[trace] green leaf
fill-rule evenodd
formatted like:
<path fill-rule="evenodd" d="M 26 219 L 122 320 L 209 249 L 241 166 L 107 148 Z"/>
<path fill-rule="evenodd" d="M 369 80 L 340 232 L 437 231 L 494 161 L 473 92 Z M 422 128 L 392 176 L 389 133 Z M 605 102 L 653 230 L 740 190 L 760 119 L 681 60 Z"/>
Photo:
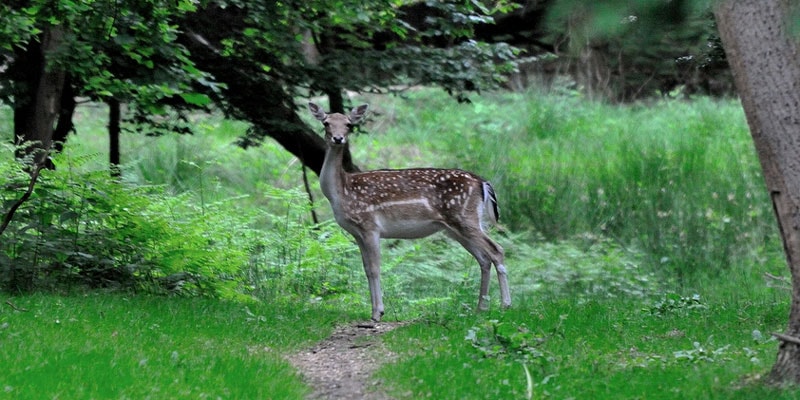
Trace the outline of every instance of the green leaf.
<path fill-rule="evenodd" d="M 199 106 L 204 106 L 210 104 L 211 100 L 207 95 L 200 93 L 181 93 L 180 95 L 186 103 Z"/>

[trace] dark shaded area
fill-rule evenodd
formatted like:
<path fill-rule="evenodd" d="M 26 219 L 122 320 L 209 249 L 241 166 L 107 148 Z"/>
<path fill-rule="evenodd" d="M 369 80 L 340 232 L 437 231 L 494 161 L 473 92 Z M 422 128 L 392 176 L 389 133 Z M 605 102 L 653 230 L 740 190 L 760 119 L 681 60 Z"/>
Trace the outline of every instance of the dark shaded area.
<path fill-rule="evenodd" d="M 256 145 L 266 137 L 271 137 L 313 171 L 318 174 L 321 169 L 325 151 L 325 144 L 320 135 L 311 130 L 299 117 L 291 95 L 276 81 L 265 75 L 259 64 L 250 60 L 235 59 L 223 56 L 219 50 L 225 31 L 217 29 L 220 19 L 224 20 L 228 26 L 237 26 L 245 23 L 241 20 L 245 15 L 231 6 L 223 10 L 215 8 L 204 9 L 193 15 L 191 19 L 184 21 L 184 33 L 178 40 L 191 52 L 193 60 L 199 68 L 212 74 L 218 82 L 225 84 L 226 88 L 215 99 L 231 117 L 249 121 L 257 132 L 240 139 L 239 144 L 245 148 Z M 346 168 L 352 171 L 357 170 L 347 152 Z"/>

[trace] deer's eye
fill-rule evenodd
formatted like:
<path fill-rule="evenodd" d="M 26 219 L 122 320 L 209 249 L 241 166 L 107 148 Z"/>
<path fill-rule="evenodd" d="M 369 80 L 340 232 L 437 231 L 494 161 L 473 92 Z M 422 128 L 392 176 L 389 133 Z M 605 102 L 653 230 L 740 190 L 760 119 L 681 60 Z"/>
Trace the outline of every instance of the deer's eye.
<path fill-rule="evenodd" d="M 324 121 L 323 120 L 323 124 L 325 127 L 329 127 L 330 124 L 328 123 L 330 122 Z"/>
<path fill-rule="evenodd" d="M 352 130 L 354 126 L 353 124 L 349 123 L 346 125 L 348 130 Z"/>

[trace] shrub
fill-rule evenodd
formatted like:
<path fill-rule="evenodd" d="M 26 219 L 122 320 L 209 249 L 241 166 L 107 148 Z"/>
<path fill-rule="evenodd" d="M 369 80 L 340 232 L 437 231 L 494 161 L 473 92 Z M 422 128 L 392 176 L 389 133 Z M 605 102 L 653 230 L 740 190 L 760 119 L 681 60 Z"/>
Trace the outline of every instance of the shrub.
<path fill-rule="evenodd" d="M 103 171 L 76 173 L 71 167 L 82 160 L 73 160 L 57 163 L 68 167 L 43 172 L 32 196 L 17 212 L 0 245 L 0 282 L 6 290 L 68 289 L 77 286 L 143 289 L 152 291 L 212 295 L 233 295 L 238 286 L 236 273 L 247 264 L 249 243 L 257 236 L 249 227 L 251 216 L 232 205 L 236 199 L 199 206 L 188 195 L 168 196 L 161 187 L 131 187 L 115 182 Z M 5 161 L 0 169 L 12 172 L 10 179 L 0 192 L 5 206 L 17 199 L 28 178 L 16 161 Z"/>

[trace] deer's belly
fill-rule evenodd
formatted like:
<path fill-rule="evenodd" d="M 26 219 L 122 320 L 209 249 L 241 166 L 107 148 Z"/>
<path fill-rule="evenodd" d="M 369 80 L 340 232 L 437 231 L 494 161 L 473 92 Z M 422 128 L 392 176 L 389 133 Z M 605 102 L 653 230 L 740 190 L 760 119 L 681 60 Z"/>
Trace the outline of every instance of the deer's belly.
<path fill-rule="evenodd" d="M 409 239 L 425 237 L 440 231 L 442 228 L 441 224 L 434 221 L 426 220 L 402 219 L 392 219 L 390 220 L 379 218 L 377 223 L 381 238 L 386 238 Z"/>

